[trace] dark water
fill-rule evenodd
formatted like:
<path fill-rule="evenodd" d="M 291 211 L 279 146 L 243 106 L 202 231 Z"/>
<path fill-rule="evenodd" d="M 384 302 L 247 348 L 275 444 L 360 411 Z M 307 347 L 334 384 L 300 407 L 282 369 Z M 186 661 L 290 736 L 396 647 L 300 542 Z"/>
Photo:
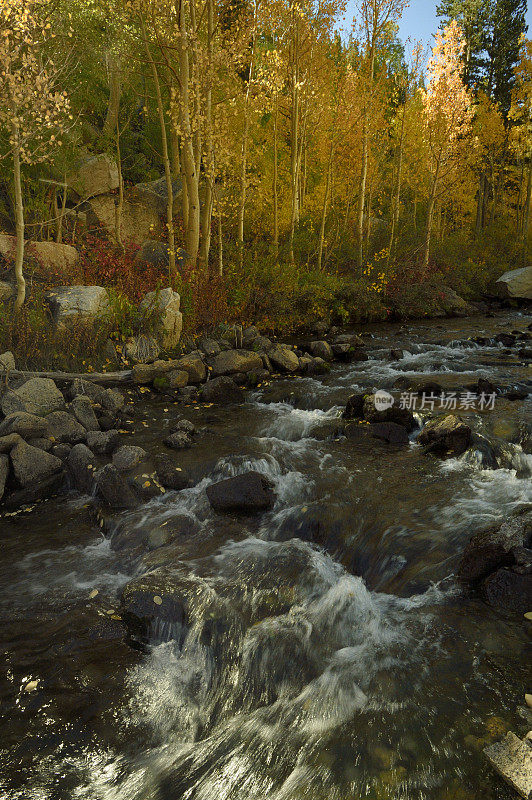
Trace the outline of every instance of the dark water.
<path fill-rule="evenodd" d="M 532 502 L 532 456 L 515 443 L 520 422 L 532 421 L 532 401 L 498 400 L 494 411 L 460 413 L 497 448 L 498 469 L 483 469 L 479 451 L 444 463 L 425 455 L 415 442 L 401 451 L 375 441 L 337 436 L 341 407 L 356 388 L 391 388 L 399 376 L 428 375 L 452 389 L 488 377 L 501 386 L 530 379 L 530 370 L 502 347 L 455 346 L 453 340 L 525 328 L 531 319 L 515 314 L 485 319 L 371 328 L 369 363 L 337 367 L 326 378 L 279 382 L 261 389 L 240 409 L 185 407 L 184 414 L 202 430 L 196 446 L 181 457 L 197 485 L 115 519 L 123 530 L 162 525 L 185 515 L 189 533 L 184 541 L 139 557 L 114 552 L 93 522 L 88 497 L 54 500 L 27 513 L 0 518 L 1 572 L 0 697 L 3 721 L 0 748 L 0 797 L 12 800 L 264 800 L 307 800 L 511 798 L 512 794 L 486 766 L 481 748 L 510 729 L 522 734 L 531 726 L 519 711 L 525 691 L 530 690 L 530 645 L 521 616 L 497 612 L 462 594 L 452 578 L 461 551 L 474 530 L 504 518 L 523 502 Z M 146 653 L 126 645 L 117 599 L 121 587 L 134 575 L 160 563 L 193 588 L 191 626 L 181 649 L 171 640 L 172 630 L 159 630 Z M 210 482 L 251 468 L 267 473 L 275 482 L 278 499 L 274 510 L 254 521 L 213 516 L 204 491 Z M 134 442 L 159 451 L 163 432 L 178 412 L 177 405 L 145 396 L 137 406 Z M 404 347 L 406 357 L 392 365 L 383 356 L 390 347 Z"/>

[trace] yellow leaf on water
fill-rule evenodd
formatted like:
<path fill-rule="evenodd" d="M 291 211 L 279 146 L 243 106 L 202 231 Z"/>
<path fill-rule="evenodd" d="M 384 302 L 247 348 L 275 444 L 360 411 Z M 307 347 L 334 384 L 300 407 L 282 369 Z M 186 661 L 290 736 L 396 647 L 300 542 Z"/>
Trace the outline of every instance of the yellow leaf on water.
<path fill-rule="evenodd" d="M 94 589 L 90 592 L 89 597 L 90 599 L 95 598 L 98 594 L 99 593 L 98 589 Z"/>
<path fill-rule="evenodd" d="M 157 595 L 155 595 L 153 599 L 155 604 L 160 605 L 162 605 L 162 601 L 163 602 L 161 597 Z"/>

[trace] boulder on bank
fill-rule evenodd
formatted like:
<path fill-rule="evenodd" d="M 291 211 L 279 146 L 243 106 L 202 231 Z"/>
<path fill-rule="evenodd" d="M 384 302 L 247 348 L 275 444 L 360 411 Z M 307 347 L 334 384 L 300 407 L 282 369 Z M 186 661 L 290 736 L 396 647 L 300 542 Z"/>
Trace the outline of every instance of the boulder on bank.
<path fill-rule="evenodd" d="M 176 347 L 180 341 L 183 324 L 182 315 L 180 311 L 180 295 L 170 288 L 147 293 L 141 302 L 140 309 L 150 312 L 154 312 L 159 318 L 159 333 L 162 346 L 166 349 L 172 349 Z"/>
<path fill-rule="evenodd" d="M 160 178 L 152 181 L 135 184 L 132 191 L 132 198 L 140 202 L 145 206 L 153 208 L 159 216 L 166 216 L 167 210 L 168 195 L 167 191 L 166 176 Z M 175 200 L 180 196 L 182 189 L 182 182 L 179 180 L 172 180 L 172 188 L 174 203 L 174 213 L 176 213 L 180 207 Z"/>
<path fill-rule="evenodd" d="M 9 283 L 5 281 L 0 281 L 0 303 L 5 303 L 11 299 L 15 295 L 15 290 L 13 286 Z"/>
<path fill-rule="evenodd" d="M 134 262 L 136 267 L 148 266 L 153 267 L 162 271 L 169 269 L 169 247 L 167 243 L 157 240 L 148 239 L 144 241 L 135 256 Z M 175 253 L 176 266 L 179 271 L 184 266 L 189 256 L 187 252 L 181 248 L 176 248 Z"/>
<path fill-rule="evenodd" d="M 321 358 L 325 361 L 334 361 L 334 355 L 333 350 L 331 346 L 328 342 L 321 340 L 323 341 L 314 341 L 310 342 L 309 346 L 309 350 L 311 354 L 315 357 Z M 347 345 L 346 352 L 349 350 L 349 345 Z"/>
<path fill-rule="evenodd" d="M 94 484 L 94 475 L 96 471 L 95 457 L 93 452 L 85 445 L 80 443 L 74 446 L 67 457 L 67 470 L 70 481 L 73 487 L 83 494 L 90 494 Z"/>
<path fill-rule="evenodd" d="M 25 261 L 45 271 L 53 270 L 67 275 L 71 274 L 79 259 L 79 253 L 73 246 L 59 243 L 34 241 L 28 240 L 25 244 Z M 8 263 L 13 263 L 16 245 L 16 237 L 6 234 L 0 234 L 0 257 Z M 4 287 L 11 287 L 11 293 L 4 289 L 6 296 L 2 299 L 9 299 L 14 293 L 14 288 L 4 283 Z"/>
<path fill-rule="evenodd" d="M 72 415 L 65 411 L 56 411 L 49 414 L 46 418 L 48 436 L 58 443 L 76 444 L 83 441 L 86 437 L 88 431 Z"/>
<path fill-rule="evenodd" d="M 124 199 L 121 217 L 121 227 L 122 241 L 140 246 L 144 241 L 162 233 L 162 224 L 158 214 L 154 208 L 128 196 Z M 116 194 L 101 194 L 90 199 L 85 205 L 89 227 L 94 228 L 98 227 L 102 228 L 110 239 L 114 239 L 116 228 Z"/>
<path fill-rule="evenodd" d="M 461 418 L 455 415 L 445 415 L 428 421 L 419 435 L 418 439 L 419 443 L 426 447 L 428 452 L 432 452 L 442 457 L 450 457 L 462 455 L 468 448 L 471 442 L 472 430 Z"/>
<path fill-rule="evenodd" d="M 532 609 L 532 508 L 528 507 L 519 511 L 512 517 L 501 525 L 480 531 L 473 536 L 465 549 L 458 571 L 458 576 L 461 581 L 472 588 L 477 588 L 491 605 L 524 613 Z"/>
<path fill-rule="evenodd" d="M 4 372 L 9 372 L 15 369 L 16 365 L 14 355 L 10 350 L 0 354 L 0 373 Z"/>
<path fill-rule="evenodd" d="M 295 352 L 288 345 L 282 344 L 275 344 L 268 352 L 268 356 L 273 366 L 281 371 L 289 373 L 297 372 L 299 369 L 299 359 Z"/>
<path fill-rule="evenodd" d="M 67 178 L 67 184 L 80 198 L 84 200 L 94 196 L 111 192 L 119 187 L 119 176 L 117 164 L 108 154 L 99 154 L 95 155 L 86 155 L 80 159 L 71 173 Z"/>
<path fill-rule="evenodd" d="M 272 482 L 265 476 L 255 471 L 251 471 L 208 486 L 206 491 L 209 502 L 214 509 L 219 512 L 254 512 L 268 510 L 272 508 L 275 502 L 275 495 Z"/>
<path fill-rule="evenodd" d="M 2 396 L 1 405 L 3 413 L 7 416 L 16 412 L 24 412 L 38 416 L 45 416 L 54 411 L 65 410 L 65 399 L 52 379 L 46 378 L 31 378 L 16 389 L 9 390 Z"/>
<path fill-rule="evenodd" d="M 215 376 L 229 375 L 254 371 L 262 370 L 263 366 L 261 357 L 256 353 L 250 351 L 240 350 L 228 350 L 220 353 L 215 357 L 212 363 L 212 374 Z"/>
<path fill-rule="evenodd" d="M 17 446 L 12 449 L 10 455 L 11 461 L 16 479 L 19 484 L 22 488 L 35 487 L 50 478 L 61 473 L 63 469 L 62 461 L 58 458 L 48 453 L 43 450 L 32 446 L 24 442 L 20 442 Z"/>
<path fill-rule="evenodd" d="M 109 296 L 106 288 L 98 286 L 79 286 L 66 286 L 58 287 L 46 294 L 45 301 L 50 311 L 53 320 L 56 325 L 61 325 L 81 319 L 89 322 L 106 317 L 109 311 Z"/>
<path fill-rule="evenodd" d="M 77 395 L 73 400 L 71 405 L 74 415 L 79 423 L 84 427 L 86 431 L 98 431 L 100 428 L 92 403 L 89 397 L 85 395 Z"/>
<path fill-rule="evenodd" d="M 207 374 L 207 370 L 200 353 L 196 351 L 188 354 L 176 360 L 175 364 L 175 368 L 186 371 L 188 373 L 189 383 L 194 385 L 202 383 L 205 379 Z"/>
<path fill-rule="evenodd" d="M 532 266 L 510 271 L 505 273 L 497 280 L 495 285 L 498 296 L 505 298 L 525 299 L 532 300 Z"/>
<path fill-rule="evenodd" d="M 18 434 L 24 439 L 31 439 L 46 436 L 48 428 L 47 421 L 43 417 L 21 411 L 10 414 L 4 419 L 0 425 L 0 438 L 12 434 Z"/>

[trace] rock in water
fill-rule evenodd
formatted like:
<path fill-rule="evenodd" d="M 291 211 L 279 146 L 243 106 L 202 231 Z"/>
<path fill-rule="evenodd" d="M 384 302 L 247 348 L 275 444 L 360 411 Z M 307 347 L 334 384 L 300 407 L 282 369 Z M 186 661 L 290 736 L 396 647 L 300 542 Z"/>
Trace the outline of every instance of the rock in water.
<path fill-rule="evenodd" d="M 212 507 L 218 512 L 251 512 L 267 510 L 273 507 L 275 500 L 275 495 L 272 482 L 265 476 L 255 470 L 250 472 L 227 479 L 207 487 L 207 496 Z"/>
<path fill-rule="evenodd" d="M 67 470 L 72 485 L 80 492 L 89 495 L 94 484 L 94 475 L 96 470 L 95 457 L 91 450 L 85 444 L 78 444 L 73 447 L 68 456 L 67 461 Z"/>
<path fill-rule="evenodd" d="M 456 415 L 446 415 L 428 421 L 418 437 L 419 443 L 426 446 L 428 450 L 442 457 L 458 456 L 465 452 L 470 445 L 472 434 L 471 428 Z"/>
<path fill-rule="evenodd" d="M 243 403 L 245 396 L 243 390 L 236 385 L 231 377 L 227 376 L 222 376 L 208 381 L 203 387 L 201 391 L 201 400 L 206 403 L 231 404 Z"/>
<path fill-rule="evenodd" d="M 529 741 L 522 741 L 510 731 L 503 741 L 485 747 L 484 752 L 494 769 L 526 800 L 531 800 L 532 796 L 532 748 Z"/>
<path fill-rule="evenodd" d="M 407 430 L 403 425 L 399 425 L 393 422 L 383 422 L 370 425 L 370 432 L 372 437 L 381 439 L 391 444 L 398 445 L 404 445 L 409 443 L 409 439 Z"/>
<path fill-rule="evenodd" d="M 95 474 L 97 492 L 111 508 L 133 508 L 138 504 L 135 495 L 113 464 L 107 464 Z"/>

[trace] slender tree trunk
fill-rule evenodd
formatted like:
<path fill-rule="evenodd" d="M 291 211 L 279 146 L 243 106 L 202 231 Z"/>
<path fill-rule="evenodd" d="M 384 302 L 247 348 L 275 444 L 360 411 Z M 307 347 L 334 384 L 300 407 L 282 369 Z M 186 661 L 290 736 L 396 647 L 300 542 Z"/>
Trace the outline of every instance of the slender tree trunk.
<path fill-rule="evenodd" d="M 362 168 L 359 187 L 359 195 L 358 218 L 357 231 L 358 241 L 357 264 L 358 268 L 362 269 L 364 258 L 364 218 L 366 199 L 366 190 L 368 163 L 368 137 L 366 120 L 364 120 L 362 138 Z"/>
<path fill-rule="evenodd" d="M 63 223 L 66 211 L 67 198 L 68 192 L 68 188 L 65 174 L 64 179 L 62 200 L 60 209 L 58 209 L 57 218 L 56 243 L 62 243 L 62 239 Z M 57 199 L 56 204 L 57 206 Z"/>
<path fill-rule="evenodd" d="M 119 119 L 119 115 L 121 92 L 121 81 L 120 62 L 117 56 L 110 50 L 107 55 L 107 64 L 109 79 L 109 96 L 107 113 L 104 125 L 103 132 L 105 136 L 112 137 L 114 131 L 116 131 Z"/>
<path fill-rule="evenodd" d="M 429 265 L 433 218 L 439 177 L 440 165 L 440 160 L 438 159 L 432 185 L 427 212 L 427 220 L 423 253 L 422 270 L 424 277 L 427 274 Z"/>
<path fill-rule="evenodd" d="M 277 261 L 279 254 L 279 231 L 278 208 L 278 118 L 279 114 L 278 99 L 276 95 L 276 100 L 274 120 L 273 158 L 273 212 L 274 242 L 274 254 Z"/>
<path fill-rule="evenodd" d="M 205 178 L 205 196 L 201 216 L 201 239 L 200 260 L 204 266 L 208 265 L 211 237 L 213 200 L 214 170 L 214 146 L 212 112 L 212 67 L 214 24 L 214 17 L 213 0 L 207 0 L 207 42 L 208 70 L 205 107 L 206 150 L 205 159 L 206 163 Z"/>
<path fill-rule="evenodd" d="M 483 197 L 484 190 L 483 173 L 480 174 L 479 180 L 478 193 L 476 211 L 475 236 L 477 237 L 481 234 L 482 228 L 482 221 Z"/>
<path fill-rule="evenodd" d="M 156 92 L 158 114 L 161 133 L 162 151 L 162 155 L 165 174 L 167 193 L 167 225 L 169 260 L 169 275 L 170 281 L 175 278 L 176 274 L 175 245 L 175 240 L 173 220 L 173 196 L 172 173 L 169 152 L 165 116 L 160 83 L 158 71 L 149 46 L 144 21 L 141 21 L 143 40 L 147 57 L 150 64 Z"/>
<path fill-rule="evenodd" d="M 299 188 L 298 184 L 299 158 L 299 106 L 300 102 L 299 91 L 300 27 L 298 11 L 293 0 L 291 12 L 292 22 L 291 63 L 291 135 L 290 139 L 291 157 L 291 213 L 289 243 L 289 256 L 291 264 L 295 264 L 294 243 L 295 231 L 299 221 Z"/>
<path fill-rule="evenodd" d="M 402 176 L 402 171 L 405 131 L 405 107 L 403 106 L 397 161 L 397 168 L 392 211 L 388 258 L 388 265 L 392 259 L 395 241 L 395 236 L 399 221 L 400 203 Z"/>
<path fill-rule="evenodd" d="M 16 242 L 15 265 L 15 273 L 17 292 L 14 307 L 14 313 L 17 314 L 21 309 L 25 301 L 26 293 L 26 284 L 23 273 L 25 224 L 24 221 L 24 210 L 22 192 L 20 150 L 20 131 L 17 123 L 12 123 L 13 137 L 13 158 L 15 202 Z"/>
<path fill-rule="evenodd" d="M 326 182 L 324 198 L 322 209 L 319 239 L 318 260 L 317 265 L 318 271 L 321 271 L 322 267 L 323 252 L 328 201 L 329 195 L 334 147 L 334 139 L 331 134 L 331 142 L 327 167 Z"/>
<path fill-rule="evenodd" d="M 222 213 L 220 208 L 218 215 L 218 271 L 219 277 L 223 277 L 223 240 L 222 217 Z"/>
<path fill-rule="evenodd" d="M 523 265 L 527 267 L 528 261 L 528 243 L 529 233 L 530 211 L 532 192 L 532 157 L 529 155 L 529 160 L 527 181 L 526 198 L 523 219 Z"/>
<path fill-rule="evenodd" d="M 358 252 L 357 256 L 358 268 L 361 269 L 364 261 L 364 215 L 366 200 L 366 190 L 368 169 L 369 151 L 369 108 L 373 85 L 375 65 L 375 49 L 377 33 L 376 28 L 376 12 L 374 12 L 374 24 L 369 54 L 369 61 L 367 94 L 363 111 L 362 148 L 362 165 L 359 192 L 358 227 Z"/>
<path fill-rule="evenodd" d="M 125 253 L 125 249 L 122 238 L 122 225 L 124 198 L 123 176 L 122 169 L 120 137 L 120 129 L 117 121 L 116 134 L 116 142 L 117 164 L 119 183 L 118 192 L 118 196 L 115 202 L 115 237 L 117 245 L 123 254 Z"/>
<path fill-rule="evenodd" d="M 177 42 L 180 84 L 179 89 L 179 105 L 182 140 L 182 161 L 186 182 L 188 202 L 188 217 L 185 232 L 185 247 L 193 267 L 196 263 L 199 249 L 200 223 L 199 178 L 196 165 L 193 142 L 193 134 L 189 108 L 190 98 L 190 74 L 188 32 L 187 34 L 185 3 L 181 2 L 179 8 L 179 22 L 180 34 Z M 199 120 L 195 121 L 199 124 Z"/>

